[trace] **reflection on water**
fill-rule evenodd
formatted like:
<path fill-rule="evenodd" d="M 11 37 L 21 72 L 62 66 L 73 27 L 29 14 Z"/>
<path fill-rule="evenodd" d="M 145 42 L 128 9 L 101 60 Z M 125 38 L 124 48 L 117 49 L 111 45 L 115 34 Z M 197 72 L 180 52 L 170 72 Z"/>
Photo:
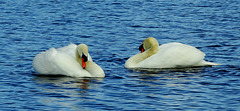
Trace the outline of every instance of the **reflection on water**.
<path fill-rule="evenodd" d="M 140 73 L 142 73 L 143 77 L 144 75 L 146 76 L 157 75 L 155 74 L 159 75 L 160 73 L 160 75 L 169 74 L 167 75 L 172 74 L 179 74 L 177 75 L 184 74 L 188 74 L 199 73 L 203 72 L 205 68 L 208 68 L 206 67 L 187 67 L 185 68 L 164 68 L 166 69 L 158 68 L 141 68 L 131 69 L 134 71 Z"/>
<path fill-rule="evenodd" d="M 152 89 L 147 93 L 152 94 L 153 88 L 154 89 L 160 93 L 163 93 L 168 95 L 169 93 L 168 91 L 173 89 L 174 90 L 192 90 L 191 88 L 193 88 L 194 89 L 202 85 L 196 83 L 196 82 L 203 77 L 205 72 L 211 67 L 194 67 L 190 68 L 179 68 L 159 69 L 134 69 L 134 72 L 128 75 L 132 77 L 133 77 L 136 82 L 135 84 L 138 86 L 142 86 L 146 87 L 146 90 L 144 91 L 149 91 L 147 90 Z"/>
<path fill-rule="evenodd" d="M 59 87 L 71 88 L 75 88 L 88 89 L 89 85 L 87 84 L 92 80 L 89 78 L 76 78 L 64 76 L 37 76 L 33 78 L 34 81 L 39 84 L 53 84 Z M 102 80 L 102 78 L 98 78 L 95 80 L 100 80 L 98 81 Z"/>
<path fill-rule="evenodd" d="M 37 85 L 38 83 L 38 87 L 35 87 L 41 90 L 41 96 L 38 101 L 44 104 L 49 105 L 55 105 L 65 107 L 69 107 L 73 109 L 75 109 L 74 106 L 76 105 L 72 104 L 75 102 L 67 102 L 65 101 L 73 101 L 77 102 L 82 100 L 77 100 L 77 98 L 82 97 L 86 97 L 90 95 L 87 91 L 91 88 L 89 87 L 97 87 L 96 84 L 92 84 L 92 83 L 99 82 L 103 81 L 103 78 L 76 78 L 64 76 L 36 76 L 32 79 Z"/>

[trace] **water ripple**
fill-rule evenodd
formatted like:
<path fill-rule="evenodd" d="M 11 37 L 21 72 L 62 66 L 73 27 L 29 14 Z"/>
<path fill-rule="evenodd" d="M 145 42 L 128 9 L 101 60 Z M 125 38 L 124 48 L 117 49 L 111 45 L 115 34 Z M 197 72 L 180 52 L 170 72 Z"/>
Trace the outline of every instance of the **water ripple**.
<path fill-rule="evenodd" d="M 239 29 L 240 15 L 239 0 L 221 1 L 214 0 L 210 1 L 191 0 L 183 1 L 175 0 L 171 2 L 165 0 L 159 1 L 148 0 L 142 1 L 123 1 L 90 0 L 80 1 L 61 0 L 43 1 L 26 0 L 16 1 L 6 0 L 0 2 L 0 38 L 1 42 L 0 55 L 0 64 L 1 68 L 0 75 L 0 80 L 1 87 L 0 92 L 1 110 L 112 110 L 234 110 L 239 110 L 240 94 L 240 85 L 239 81 L 240 75 L 239 59 L 240 45 L 239 43 L 240 33 Z M 194 46 L 206 53 L 205 60 L 221 63 L 221 66 L 207 67 L 198 67 L 178 69 L 142 69 L 130 70 L 124 68 L 124 64 L 127 59 L 138 52 L 138 47 L 145 38 L 151 36 L 156 37 L 160 44 L 171 42 L 180 42 Z M 32 60 L 36 54 L 52 47 L 63 47 L 70 43 L 86 43 L 89 47 L 89 51 L 94 61 L 102 67 L 106 74 L 106 78 L 75 78 L 60 76 L 37 76 L 32 66 Z"/>

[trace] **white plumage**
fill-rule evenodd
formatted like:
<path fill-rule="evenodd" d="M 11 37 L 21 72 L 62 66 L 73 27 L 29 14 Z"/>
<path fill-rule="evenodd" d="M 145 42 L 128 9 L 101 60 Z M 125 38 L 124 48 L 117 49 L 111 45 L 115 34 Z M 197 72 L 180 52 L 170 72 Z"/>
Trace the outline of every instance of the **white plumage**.
<path fill-rule="evenodd" d="M 105 76 L 104 72 L 101 67 L 94 63 L 91 58 L 89 54 L 87 48 L 87 54 L 86 54 L 88 59 L 86 69 L 84 69 L 81 67 L 81 63 L 78 62 L 76 57 L 76 53 L 77 53 L 76 49 L 81 47 L 81 45 L 78 46 L 74 44 L 70 44 L 70 45 L 60 48 L 56 49 L 54 48 L 50 48 L 49 50 L 42 52 L 41 52 L 34 57 L 33 64 L 34 69 L 40 74 L 45 75 L 63 75 L 77 77 L 103 77 Z M 79 54 L 79 57 L 83 56 Z"/>
<path fill-rule="evenodd" d="M 158 46 L 158 43 L 156 39 L 152 37 L 150 37 L 143 41 L 142 45 L 143 50 L 146 50 L 142 53 L 140 53 L 133 56 L 126 61 L 125 66 L 127 68 L 167 68 L 186 67 L 199 66 L 203 66 L 220 65 L 215 63 L 204 61 L 205 54 L 196 48 L 192 46 L 183 44 L 181 43 L 173 42 L 175 43 L 169 43 Z M 153 48 L 156 47 L 155 49 Z"/>

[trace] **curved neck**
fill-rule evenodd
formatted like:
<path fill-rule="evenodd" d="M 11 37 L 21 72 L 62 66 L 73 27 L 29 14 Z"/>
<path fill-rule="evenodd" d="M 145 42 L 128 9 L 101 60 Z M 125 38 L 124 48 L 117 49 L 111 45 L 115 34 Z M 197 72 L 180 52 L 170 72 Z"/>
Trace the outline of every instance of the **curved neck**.
<path fill-rule="evenodd" d="M 148 49 L 142 53 L 139 53 L 128 59 L 125 64 L 125 67 L 129 68 L 133 68 L 137 67 L 136 65 L 141 62 L 153 55 L 157 53 L 159 50 L 159 46 L 157 45 L 159 45 L 157 41 L 153 41 L 146 43 L 149 45 L 145 47 L 148 47 Z"/>
<path fill-rule="evenodd" d="M 157 48 L 159 47 L 152 46 L 151 48 L 140 54 L 141 58 L 141 61 L 140 62 L 155 54 L 157 53 L 159 49 Z"/>
<path fill-rule="evenodd" d="M 104 77 L 105 75 L 104 71 L 102 70 L 100 66 L 99 66 L 95 63 L 91 61 L 87 61 L 86 63 L 86 67 L 85 70 L 89 72 L 91 75 L 91 76 L 96 77 Z M 77 62 L 81 65 L 79 66 L 82 66 L 82 59 L 76 50 L 76 58 Z"/>
<path fill-rule="evenodd" d="M 77 49 L 75 55 L 76 53 L 76 59 L 78 63 L 82 66 L 82 59 L 78 53 Z"/>
<path fill-rule="evenodd" d="M 149 42 L 150 48 L 148 50 L 150 51 L 148 52 L 150 56 L 151 55 L 152 55 L 158 52 L 159 50 L 159 44 L 157 40 L 152 40 L 150 41 Z"/>
<path fill-rule="evenodd" d="M 139 53 L 133 56 L 126 61 L 125 66 L 125 67 L 129 68 L 133 68 L 137 67 L 137 63 L 138 64 L 146 59 L 156 53 L 152 53 L 157 51 L 154 51 L 150 49 L 145 51 L 143 53 Z"/>

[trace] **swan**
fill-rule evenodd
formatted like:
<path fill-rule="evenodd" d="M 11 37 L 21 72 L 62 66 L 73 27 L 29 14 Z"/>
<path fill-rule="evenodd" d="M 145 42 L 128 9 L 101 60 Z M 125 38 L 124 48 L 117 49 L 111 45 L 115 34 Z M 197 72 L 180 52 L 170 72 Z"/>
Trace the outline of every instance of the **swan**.
<path fill-rule="evenodd" d="M 204 60 L 205 54 L 196 48 L 192 46 L 176 42 L 171 43 L 167 43 L 159 46 L 159 44 L 157 40 L 153 37 L 149 37 L 143 41 L 139 48 L 141 52 L 129 58 L 125 63 L 125 67 L 128 68 L 172 68 L 185 67 L 202 66 L 206 66 L 221 65 L 212 62 L 208 62 Z"/>
<path fill-rule="evenodd" d="M 56 49 L 55 48 L 51 48 L 47 51 L 41 52 L 34 57 L 33 62 L 33 66 L 37 73 L 41 75 L 62 75 L 76 77 L 105 77 L 105 74 L 103 70 L 100 66 L 93 62 L 91 57 L 89 53 L 88 52 L 88 48 L 86 44 L 79 44 L 78 46 L 72 43 L 67 46 Z"/>

